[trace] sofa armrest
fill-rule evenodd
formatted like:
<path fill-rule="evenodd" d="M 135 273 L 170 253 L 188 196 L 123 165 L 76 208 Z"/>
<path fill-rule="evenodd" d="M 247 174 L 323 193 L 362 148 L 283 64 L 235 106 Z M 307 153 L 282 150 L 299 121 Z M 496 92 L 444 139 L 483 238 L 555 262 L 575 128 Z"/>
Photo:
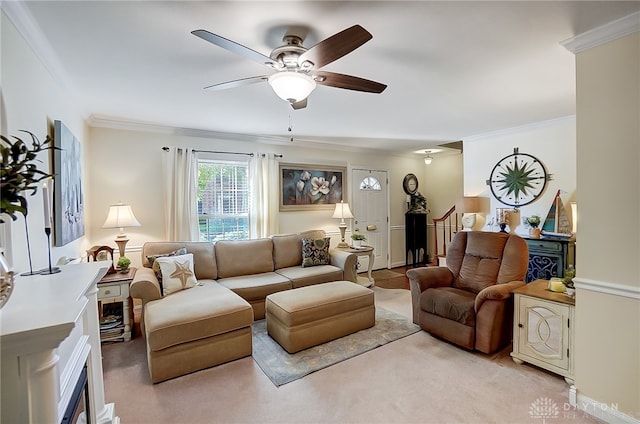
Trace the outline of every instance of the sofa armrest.
<path fill-rule="evenodd" d="M 160 286 L 154 271 L 149 268 L 143 267 L 137 269 L 133 279 L 130 285 L 130 296 L 136 298 L 142 299 L 143 306 L 148 302 L 162 298 Z"/>
<path fill-rule="evenodd" d="M 343 250 L 337 249 L 331 249 L 329 253 L 330 253 L 330 264 L 339 268 L 343 271 L 343 278 L 348 281 L 357 282 L 356 263 L 357 265 L 357 255 Z"/>
<path fill-rule="evenodd" d="M 524 281 L 512 281 L 507 283 L 502 284 L 498 284 L 491 286 L 487 287 L 479 292 L 475 299 L 474 308 L 477 313 L 482 305 L 486 300 L 505 300 L 509 298 L 514 290 L 525 285 Z"/>

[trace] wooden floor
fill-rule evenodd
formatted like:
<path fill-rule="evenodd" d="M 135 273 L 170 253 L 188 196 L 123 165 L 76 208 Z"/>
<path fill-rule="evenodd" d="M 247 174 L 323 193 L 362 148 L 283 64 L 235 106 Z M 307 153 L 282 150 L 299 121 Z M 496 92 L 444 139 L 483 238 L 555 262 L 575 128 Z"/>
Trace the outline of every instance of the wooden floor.
<path fill-rule="evenodd" d="M 401 275 L 388 278 L 382 277 L 378 277 L 375 270 L 373 273 L 375 280 L 375 284 L 377 287 L 393 289 L 409 289 L 409 284 L 408 279 L 406 276 L 406 271 L 413 268 L 412 266 L 403 266 L 390 269 L 388 270 Z M 425 266 L 423 265 L 416 265 L 416 267 L 421 266 Z"/>

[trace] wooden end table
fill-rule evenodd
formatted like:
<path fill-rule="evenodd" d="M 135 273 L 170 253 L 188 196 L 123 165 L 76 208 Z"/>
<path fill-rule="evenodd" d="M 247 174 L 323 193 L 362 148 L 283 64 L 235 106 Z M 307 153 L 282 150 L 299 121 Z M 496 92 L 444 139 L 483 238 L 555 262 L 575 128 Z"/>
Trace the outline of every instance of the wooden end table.
<path fill-rule="evenodd" d="M 117 272 L 108 274 L 98 282 L 98 293 L 97 297 L 100 304 L 99 308 L 100 318 L 100 332 L 102 342 L 123 340 L 124 342 L 131 340 L 132 334 L 132 305 L 130 302 L 129 288 L 135 274 L 136 268 L 130 267 L 127 273 Z M 121 321 L 110 322 L 106 321 L 103 313 L 105 309 L 105 301 L 116 301 L 121 299 L 122 303 L 122 314 Z"/>

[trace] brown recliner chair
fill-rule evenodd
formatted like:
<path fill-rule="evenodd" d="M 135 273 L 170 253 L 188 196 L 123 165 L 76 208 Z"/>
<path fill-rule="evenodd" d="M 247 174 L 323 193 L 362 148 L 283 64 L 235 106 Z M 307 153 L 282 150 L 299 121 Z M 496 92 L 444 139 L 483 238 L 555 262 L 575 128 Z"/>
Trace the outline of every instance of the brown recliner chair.
<path fill-rule="evenodd" d="M 432 335 L 449 341 L 462 347 L 487 353 L 495 352 L 510 342 L 512 335 L 513 305 L 511 292 L 517 288 L 523 286 L 528 264 L 528 246 L 521 237 L 504 233 L 480 232 L 458 232 L 452 240 L 446 256 L 446 267 L 431 267 L 411 269 L 406 274 L 409 279 L 412 298 L 413 314 L 413 322 Z"/>

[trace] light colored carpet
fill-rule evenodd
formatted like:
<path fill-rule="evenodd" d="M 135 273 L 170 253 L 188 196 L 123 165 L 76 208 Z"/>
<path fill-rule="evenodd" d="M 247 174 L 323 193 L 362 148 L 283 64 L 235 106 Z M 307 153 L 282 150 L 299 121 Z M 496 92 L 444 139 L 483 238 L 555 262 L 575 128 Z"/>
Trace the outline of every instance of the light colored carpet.
<path fill-rule="evenodd" d="M 289 354 L 274 340 L 267 333 L 265 320 L 256 321 L 252 326 L 253 334 L 253 357 L 263 371 L 276 386 L 286 384 L 319 370 L 338 363 L 417 332 L 421 329 L 404 316 L 377 306 L 376 311 L 376 322 L 374 326 L 323 344 L 303 350 L 294 354 Z"/>
<path fill-rule="evenodd" d="M 103 360 L 106 402 L 115 402 L 115 412 L 123 423 L 353 423 L 543 423 L 530 414 L 532 405 L 542 398 L 558 406 L 559 414 L 546 423 L 565 424 L 593 423 L 598 421 L 568 405 L 568 386 L 561 377 L 529 365 L 516 365 L 509 356 L 509 347 L 493 356 L 470 352 L 434 338 L 423 330 L 406 337 L 276 388 L 251 357 L 245 358 L 154 385 L 149 382 L 144 342 L 139 336 L 130 342 L 103 346 Z M 410 294 L 408 290 L 374 288 L 377 306 L 411 317 Z"/>

